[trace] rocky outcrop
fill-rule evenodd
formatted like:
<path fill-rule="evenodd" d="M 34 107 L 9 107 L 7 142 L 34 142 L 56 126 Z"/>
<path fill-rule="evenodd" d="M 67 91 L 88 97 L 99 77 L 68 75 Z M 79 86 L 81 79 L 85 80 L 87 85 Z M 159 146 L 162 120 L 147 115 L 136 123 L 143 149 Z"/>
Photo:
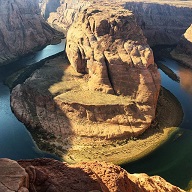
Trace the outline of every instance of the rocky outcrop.
<path fill-rule="evenodd" d="M 192 25 L 190 25 L 190 26 L 182 36 L 177 46 L 171 53 L 172 57 L 177 60 L 185 64 L 190 67 L 192 67 L 192 61 L 191 63 L 192 59 Z"/>
<path fill-rule="evenodd" d="M 52 41 L 55 37 L 60 34 L 53 29 L 45 22 L 40 14 L 40 11 L 37 0 L 32 1 L 30 0 L 23 1 L 21 0 L 14 0 L 8 1 L 0 0 L 0 15 L 1 13 L 0 22 L 0 65 L 10 62 L 25 54 L 32 52 L 34 49 L 38 49 L 44 46 Z"/>
<path fill-rule="evenodd" d="M 154 2 L 149 1 L 143 2 L 129 2 L 129 1 L 125 4 L 125 8 L 132 11 L 135 14 L 137 21 L 142 28 L 144 34 L 147 38 L 150 46 L 159 45 L 170 45 L 177 44 L 180 38 L 180 37 L 192 22 L 192 10 L 191 3 L 189 0 L 188 4 L 182 4 L 182 1 L 178 3 L 178 1 L 167 2 L 170 3 L 174 4 L 172 5 L 168 5 L 166 1 L 165 3 L 164 1 Z"/>
<path fill-rule="evenodd" d="M 47 159 L 37 159 L 35 160 L 19 161 L 18 163 L 26 170 L 29 176 L 29 191 L 32 192 L 50 191 L 59 192 L 86 192 L 119 192 L 117 191 L 126 192 L 135 192 L 154 191 L 159 192 L 163 191 L 176 192 L 182 192 L 183 190 L 167 182 L 162 178 L 158 176 L 154 176 L 150 177 L 145 174 L 130 174 L 121 168 L 110 163 L 100 162 L 81 163 L 73 165 L 69 165 L 55 160 Z"/>
<path fill-rule="evenodd" d="M 23 85 L 19 85 L 13 89 L 11 99 L 11 104 L 14 111 L 18 118 L 27 125 L 34 127 L 41 127 L 45 130 L 59 136 L 64 140 L 70 137 L 96 138 L 101 138 L 110 139 L 137 136 L 143 133 L 150 125 L 155 116 L 156 107 L 160 85 L 160 77 L 153 59 L 153 54 L 145 39 L 140 29 L 136 24 L 134 17 L 131 12 L 121 9 L 117 10 L 110 6 L 104 7 L 100 7 L 94 6 L 80 14 L 77 21 L 73 24 L 69 31 L 67 38 L 67 53 L 71 66 L 67 66 L 66 62 L 61 65 L 62 61 L 54 60 L 48 63 L 41 69 L 35 72 Z"/>
<path fill-rule="evenodd" d="M 75 0 L 64 0 L 66 1 L 60 0 L 60 5 L 58 8 L 56 12 L 51 12 L 48 19 L 47 20 L 50 25 L 58 30 L 59 30 L 65 33 L 66 34 L 70 26 L 77 17 L 80 11 L 81 11 L 87 8 L 90 4 L 90 2 L 89 1 Z"/>
<path fill-rule="evenodd" d="M 29 183 L 29 177 L 27 173 L 24 168 L 23 168 L 15 161 L 8 159 L 0 159 L 0 191 L 3 192 L 30 192 L 28 191 Z"/>

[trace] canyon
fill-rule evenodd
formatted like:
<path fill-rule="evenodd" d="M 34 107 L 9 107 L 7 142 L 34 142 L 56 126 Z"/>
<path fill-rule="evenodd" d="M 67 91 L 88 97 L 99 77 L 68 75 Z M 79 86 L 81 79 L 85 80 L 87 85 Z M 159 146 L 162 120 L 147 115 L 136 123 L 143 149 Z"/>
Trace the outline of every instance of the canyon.
<path fill-rule="evenodd" d="M 102 2 L 102 6 L 96 3 L 92 5 L 88 2 L 81 1 L 77 3 L 58 1 L 52 2 L 47 0 L 46 2 L 40 1 L 43 15 L 53 27 L 65 33 L 66 37 L 66 52 L 68 59 L 64 55 L 48 61 L 41 68 L 36 70 L 24 83 L 18 85 L 12 90 L 11 101 L 12 108 L 15 114 L 29 129 L 36 132 L 44 130 L 47 136 L 46 140 L 59 150 L 63 159 L 71 164 L 84 160 L 89 161 L 103 156 L 109 161 L 115 161 L 119 155 L 116 151 L 120 150 L 132 156 L 132 154 L 127 147 L 137 151 L 138 146 L 134 140 L 138 141 L 141 134 L 150 128 L 155 135 L 149 142 L 156 147 L 155 141 L 163 139 L 158 135 L 171 134 L 176 129 L 161 129 L 158 122 L 161 115 L 161 126 L 178 126 L 182 118 L 182 110 L 177 101 L 168 91 L 160 88 L 160 77 L 154 60 L 153 53 L 149 45 L 164 44 L 174 44 L 178 42 L 178 38 L 191 22 L 190 8 L 181 8 L 183 15 L 189 15 L 189 19 L 184 16 L 183 24 L 179 23 L 174 34 L 172 26 L 179 22 L 179 17 L 166 28 L 164 26 L 166 22 L 165 17 L 160 17 L 162 7 L 149 5 L 125 3 L 125 8 L 132 7 L 132 11 L 140 9 L 150 13 L 146 18 L 145 26 L 142 25 L 141 19 L 136 13 L 136 19 L 140 26 L 137 25 L 134 15 L 129 11 L 117 6 L 113 3 Z M 148 191 L 152 190 L 163 191 L 183 191 L 168 183 L 160 177 L 156 176 L 150 177 L 145 174 L 130 174 L 119 167 L 110 163 L 98 162 L 90 162 L 71 165 L 48 159 L 40 159 L 38 160 L 18 161 L 18 163 L 11 160 L 0 160 L 4 161 L 0 168 L 10 167 L 7 162 L 13 163 L 19 170 L 18 175 L 22 175 L 15 188 L 10 190 L 10 186 L 1 182 L 0 187 L 4 190 L 23 191 L 62 191 L 64 185 L 65 191 L 102 191 Z M 61 36 L 61 34 L 48 26 L 43 20 L 40 15 L 39 9 L 35 9 L 39 24 L 42 28 L 41 32 L 37 32 L 37 37 L 42 31 L 42 41 L 32 43 L 27 39 L 20 39 L 20 41 L 28 42 L 29 47 L 25 46 L 22 52 L 11 55 L 15 50 L 5 51 L 7 55 L 3 57 L 3 64 L 15 59 L 19 56 L 32 51 L 37 47 L 42 47 Z M 169 120 L 169 111 L 163 110 L 162 106 L 169 108 L 174 99 L 175 105 L 175 110 L 178 116 L 170 120 L 176 113 L 172 113 Z M 160 30 L 151 20 L 150 15 L 163 23 Z M 173 7 L 166 5 L 162 6 L 171 12 L 176 17 Z M 184 36 L 190 40 L 191 29 L 189 28 Z M 181 39 L 177 49 L 182 46 L 182 42 L 186 45 L 185 40 Z M 151 21 L 157 29 L 149 28 Z M 158 17 L 150 10 L 158 10 Z M 143 28 L 144 33 L 148 38 L 148 42 L 139 27 Z M 147 150 L 144 142 L 141 146 L 142 150 Z M 112 144 L 115 157 L 110 151 Z M 187 44 L 186 49 L 190 50 L 191 44 Z M 151 132 L 144 140 L 151 138 Z M 41 137 L 38 142 L 44 142 Z M 10 2 L 6 8 L 12 6 Z M 161 133 L 156 135 L 155 130 Z M 107 159 L 107 155 L 113 158 Z M 160 35 L 155 32 L 160 31 Z M 122 158 L 124 162 L 128 160 Z"/>
<path fill-rule="evenodd" d="M 62 157 L 66 160 L 71 156 L 64 157 L 71 148 L 81 148 L 76 150 L 80 153 L 82 147 L 87 147 L 88 142 L 92 145 L 99 145 L 113 139 L 122 140 L 137 137 L 149 128 L 155 117 L 158 96 L 160 89 L 160 77 L 156 66 L 154 63 L 153 53 L 135 20 L 132 13 L 122 8 L 117 9 L 111 5 L 102 6 L 97 4 L 88 8 L 79 14 L 77 19 L 71 26 L 67 34 L 67 38 L 66 51 L 69 61 L 61 57 L 49 61 L 40 69 L 36 71 L 22 84 L 17 85 L 12 91 L 11 98 L 11 103 L 12 109 L 18 118 L 28 126 L 35 130 L 42 128 L 49 134 L 53 134 L 56 138 L 54 144 L 58 146 L 62 149 L 63 153 Z"/>

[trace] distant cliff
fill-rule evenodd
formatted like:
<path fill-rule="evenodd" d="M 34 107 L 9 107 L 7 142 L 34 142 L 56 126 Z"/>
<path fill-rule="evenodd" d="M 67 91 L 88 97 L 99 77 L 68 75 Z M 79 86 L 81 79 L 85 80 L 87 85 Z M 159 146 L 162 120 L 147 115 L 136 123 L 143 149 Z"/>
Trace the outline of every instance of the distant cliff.
<path fill-rule="evenodd" d="M 125 8 L 132 11 L 134 13 L 138 23 L 141 26 L 145 36 L 147 37 L 149 45 L 151 46 L 158 45 L 164 45 L 164 44 L 168 45 L 177 44 L 179 40 L 181 35 L 182 35 L 192 22 L 192 8 L 185 7 L 181 7 L 176 5 L 172 5 L 156 3 L 152 3 L 148 1 L 146 2 L 128 2 L 125 4 Z"/>
<path fill-rule="evenodd" d="M 50 27 L 44 20 L 40 14 L 40 8 L 39 10 L 38 0 L 14 0 L 8 1 L 0 0 L 0 65 L 10 62 L 15 59 L 23 55 L 31 52 L 35 49 L 39 49 L 52 41 L 58 34 L 55 30 Z"/>
<path fill-rule="evenodd" d="M 77 17 L 78 13 L 83 10 L 87 8 L 91 3 L 89 1 L 75 0 L 74 1 L 70 0 L 66 0 L 64 1 L 60 1 L 60 7 L 58 7 L 57 12 L 51 12 L 49 17 L 47 20 L 50 25 L 55 28 L 65 33 L 66 33 L 70 26 Z M 48 4 L 47 7 L 49 6 Z"/>
<path fill-rule="evenodd" d="M 147 42 L 139 26 L 136 24 L 134 16 L 131 12 L 115 5 L 105 5 L 95 4 L 81 12 L 76 20 L 71 26 L 67 34 L 67 41 L 66 50 L 69 61 L 59 58 L 49 61 L 22 84 L 17 86 L 12 90 L 11 99 L 12 108 L 17 117 L 27 125 L 36 129 L 41 128 L 59 138 L 58 142 L 62 149 L 66 148 L 65 142 L 69 144 L 72 142 L 75 147 L 79 141 L 82 146 L 86 146 L 85 142 L 93 143 L 97 140 L 101 143 L 100 139 L 104 142 L 110 139 L 120 139 L 136 137 L 149 128 L 155 117 L 156 107 L 160 89 L 160 76 L 157 68 L 154 62 L 153 53 Z M 64 153 L 69 150 L 70 146 Z"/>
<path fill-rule="evenodd" d="M 60 6 L 63 1 L 64 0 L 39 0 L 39 5 L 41 9 L 41 12 L 44 18 L 47 19 L 49 16 L 51 12 L 56 12 L 58 7 Z"/>

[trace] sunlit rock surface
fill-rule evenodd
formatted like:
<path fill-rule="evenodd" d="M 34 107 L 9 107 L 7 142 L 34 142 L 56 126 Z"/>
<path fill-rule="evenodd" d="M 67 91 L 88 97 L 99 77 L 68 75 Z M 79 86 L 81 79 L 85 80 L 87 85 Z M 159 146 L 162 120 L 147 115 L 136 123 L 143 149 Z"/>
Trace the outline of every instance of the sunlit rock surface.
<path fill-rule="evenodd" d="M 55 28 L 65 33 L 66 33 L 70 26 L 77 17 L 80 11 L 84 10 L 85 9 L 91 4 L 89 1 L 77 0 L 64 0 L 66 1 L 60 0 L 60 6 L 58 7 L 56 12 L 50 12 L 49 18 L 47 20 L 50 25 Z"/>

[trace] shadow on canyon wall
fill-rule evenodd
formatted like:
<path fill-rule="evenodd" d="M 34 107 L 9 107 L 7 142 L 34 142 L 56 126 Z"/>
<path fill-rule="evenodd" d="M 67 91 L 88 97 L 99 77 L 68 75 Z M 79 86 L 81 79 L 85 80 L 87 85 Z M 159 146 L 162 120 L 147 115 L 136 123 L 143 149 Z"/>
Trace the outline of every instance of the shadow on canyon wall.
<path fill-rule="evenodd" d="M 177 44 L 181 36 L 190 25 L 192 22 L 192 8 L 186 7 L 179 7 L 171 5 L 165 4 L 152 3 L 140 2 L 126 2 L 125 6 L 123 6 L 127 9 L 132 10 L 135 15 L 137 21 L 143 30 L 144 34 L 147 38 L 150 46 L 167 44 L 172 45 Z"/>

